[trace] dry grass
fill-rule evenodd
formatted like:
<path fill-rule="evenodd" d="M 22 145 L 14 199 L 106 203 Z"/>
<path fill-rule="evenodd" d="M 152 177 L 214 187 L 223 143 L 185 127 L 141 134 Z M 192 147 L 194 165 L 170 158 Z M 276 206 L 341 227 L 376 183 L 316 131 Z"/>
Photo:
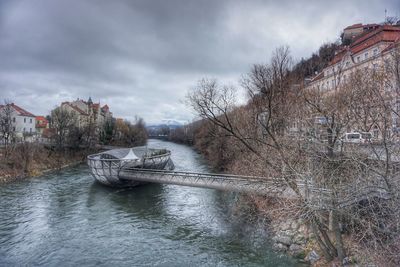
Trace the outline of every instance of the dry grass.
<path fill-rule="evenodd" d="M 88 150 L 72 151 L 65 151 L 61 152 L 53 151 L 41 145 L 29 143 L 25 143 L 14 146 L 8 149 L 7 158 L 6 156 L 6 152 L 4 148 L 0 148 L 0 183 L 5 183 L 14 181 L 28 177 L 37 176 L 42 174 L 47 171 L 61 168 L 68 165 L 85 161 Z"/>

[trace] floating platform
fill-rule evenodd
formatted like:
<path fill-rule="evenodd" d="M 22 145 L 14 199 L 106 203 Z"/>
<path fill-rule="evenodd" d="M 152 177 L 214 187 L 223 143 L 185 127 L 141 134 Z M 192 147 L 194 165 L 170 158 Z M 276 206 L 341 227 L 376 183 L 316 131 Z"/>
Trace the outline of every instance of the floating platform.
<path fill-rule="evenodd" d="M 114 149 L 87 156 L 87 162 L 91 170 L 91 172 L 96 181 L 108 186 L 119 187 L 132 187 L 145 183 L 140 181 L 122 179 L 119 174 L 127 170 L 138 169 L 167 170 L 174 170 L 174 165 L 170 157 L 171 153 L 169 150 L 163 149 L 149 148 L 142 146 L 144 147 L 122 148 Z"/>

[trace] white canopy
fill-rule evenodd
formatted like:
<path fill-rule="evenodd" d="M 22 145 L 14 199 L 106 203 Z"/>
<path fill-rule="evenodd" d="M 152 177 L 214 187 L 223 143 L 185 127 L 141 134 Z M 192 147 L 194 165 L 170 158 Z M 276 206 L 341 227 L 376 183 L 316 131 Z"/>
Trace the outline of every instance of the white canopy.
<path fill-rule="evenodd" d="M 121 159 L 122 160 L 139 160 L 139 156 L 138 158 L 134 152 L 133 152 L 132 148 L 131 148 L 126 156 Z"/>

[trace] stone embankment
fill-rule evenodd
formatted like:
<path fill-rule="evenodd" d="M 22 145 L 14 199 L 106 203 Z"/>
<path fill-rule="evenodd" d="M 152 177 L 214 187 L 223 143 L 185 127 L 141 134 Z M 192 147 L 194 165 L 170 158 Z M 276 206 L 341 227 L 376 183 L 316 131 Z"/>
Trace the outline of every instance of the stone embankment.
<path fill-rule="evenodd" d="M 275 222 L 271 225 L 272 229 L 274 235 L 272 239 L 274 243 L 273 242 L 273 246 L 276 250 L 287 253 L 292 256 L 301 260 L 302 261 L 312 264 L 316 263 L 321 258 L 319 254 L 315 249 L 315 244 L 314 243 L 313 236 L 309 229 L 302 220 L 292 220 L 288 220 Z"/>
<path fill-rule="evenodd" d="M 359 265 L 357 262 L 361 262 L 358 255 L 355 254 L 349 255 L 345 258 L 342 264 L 335 262 L 327 263 L 322 256 L 313 234 L 309 227 L 305 223 L 305 222 L 299 219 L 289 219 L 283 220 L 272 220 L 270 225 L 272 233 L 273 248 L 278 251 L 286 253 L 300 260 L 299 261 L 312 266 L 340 266 L 353 267 L 364 266 L 364 264 Z M 371 259 L 367 259 L 370 265 L 367 266 L 376 266 L 378 265 L 373 265 Z"/>

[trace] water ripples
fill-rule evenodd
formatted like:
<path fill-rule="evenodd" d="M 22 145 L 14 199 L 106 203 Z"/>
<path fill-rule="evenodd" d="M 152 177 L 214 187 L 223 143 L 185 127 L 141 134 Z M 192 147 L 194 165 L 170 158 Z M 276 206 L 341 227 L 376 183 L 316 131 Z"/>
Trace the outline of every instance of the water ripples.
<path fill-rule="evenodd" d="M 7 185 L 0 187 L 0 266 L 42 265 L 78 266 L 82 265 L 95 266 L 189 266 L 295 266 L 296 262 L 271 251 L 263 226 L 252 223 L 245 223 L 246 214 L 231 211 L 236 195 L 206 189 L 154 184 L 141 186 L 133 189 L 117 189 L 104 187 L 94 182 L 86 166 L 82 165 L 36 178 Z M 202 158 L 189 147 L 158 141 L 150 141 L 150 147 L 165 147 L 171 150 L 177 170 L 200 171 L 207 171 L 207 167 Z"/>

